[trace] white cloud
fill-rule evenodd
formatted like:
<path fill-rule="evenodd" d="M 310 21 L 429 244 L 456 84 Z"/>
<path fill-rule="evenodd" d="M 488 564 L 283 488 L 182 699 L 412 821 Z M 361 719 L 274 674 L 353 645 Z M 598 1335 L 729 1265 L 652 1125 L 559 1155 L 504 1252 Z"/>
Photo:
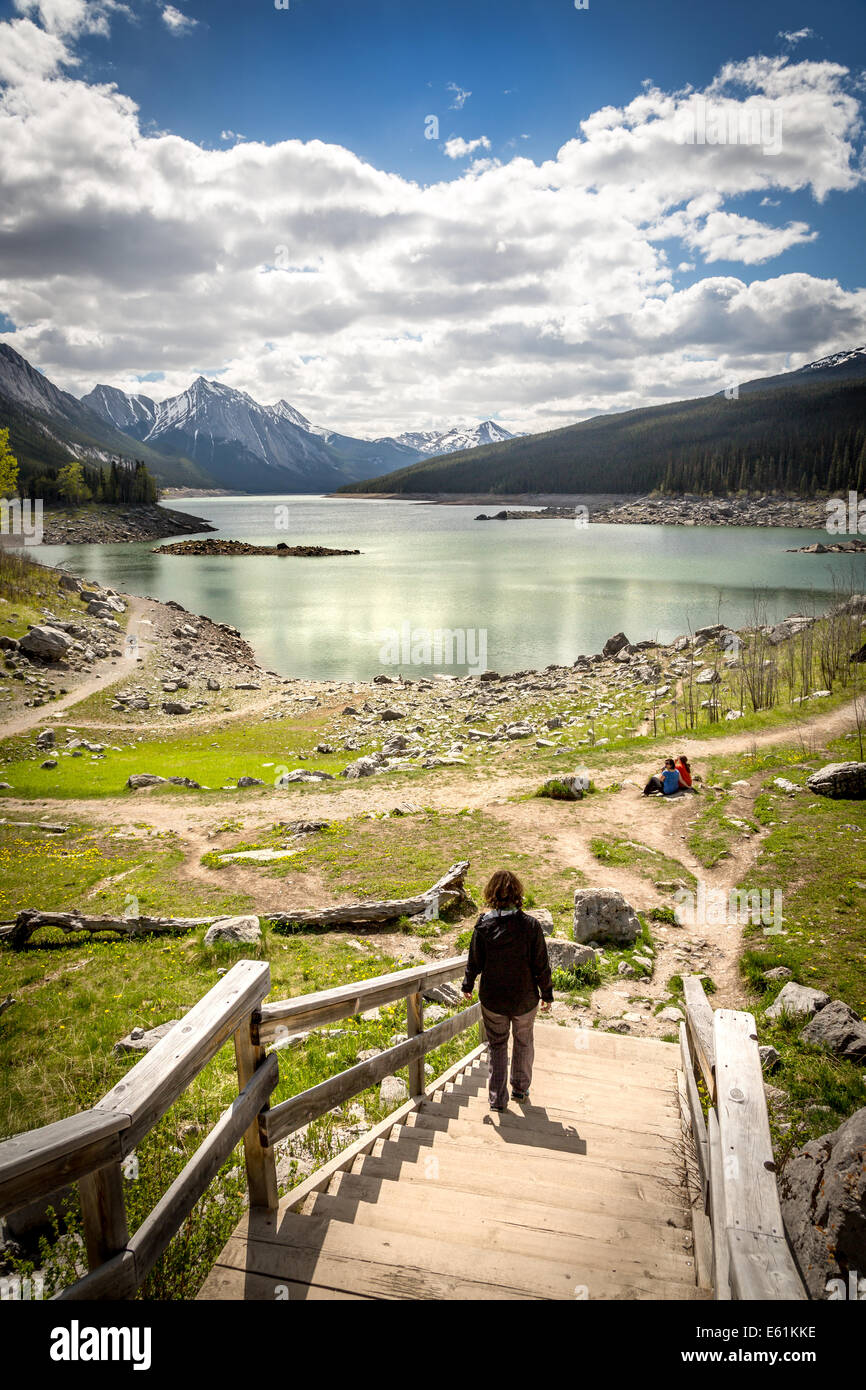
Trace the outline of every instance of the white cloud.
<path fill-rule="evenodd" d="M 14 0 L 15 7 L 20 13 L 38 18 L 46 32 L 61 37 L 75 37 L 83 33 L 107 35 L 109 31 L 109 20 L 112 14 L 121 13 L 130 18 L 131 12 L 128 6 L 118 0 Z"/>
<path fill-rule="evenodd" d="M 794 47 L 798 43 L 809 38 L 814 37 L 814 32 L 809 26 L 796 31 L 779 31 L 776 37 L 781 39 L 789 46 Z"/>
<path fill-rule="evenodd" d="M 0 74 L 8 84 L 0 99 L 0 303 L 19 331 L 2 336 L 64 387 L 81 394 L 101 380 L 135 391 L 146 373 L 164 373 L 152 395 L 173 395 L 204 370 L 266 402 L 286 397 L 312 419 L 371 436 L 490 415 L 515 431 L 549 428 L 590 414 L 713 390 L 866 339 L 866 293 L 814 275 L 772 273 L 771 259 L 814 238 L 805 218 L 779 227 L 741 211 L 743 197 L 780 199 L 786 192 L 841 195 L 859 184 L 860 107 L 844 67 L 760 57 L 727 66 L 702 94 L 710 102 L 760 105 L 782 113 L 782 148 L 772 158 L 744 145 L 685 145 L 677 132 L 694 92 L 667 93 L 647 84 L 630 104 L 593 113 L 551 159 L 477 159 L 427 186 L 374 167 L 344 147 L 318 141 L 240 142 L 212 151 L 174 134 L 143 129 L 136 104 L 116 88 L 77 80 L 69 28 L 63 37 L 20 17 L 0 27 Z M 753 283 L 711 270 L 721 260 L 765 268 Z M 672 267 L 697 264 L 690 285 L 678 289 Z"/>
<path fill-rule="evenodd" d="M 194 28 L 198 27 L 199 21 L 186 15 L 175 7 L 171 5 L 165 5 L 162 10 L 162 19 L 167 28 L 174 34 L 178 36 L 183 36 L 191 32 Z"/>
<path fill-rule="evenodd" d="M 459 110 L 463 108 L 468 98 L 472 95 L 471 91 L 462 88 L 457 84 L 453 82 L 449 82 L 445 88 L 453 93 L 453 99 L 450 108 Z"/>
<path fill-rule="evenodd" d="M 489 150 L 491 146 L 490 139 L 484 135 L 475 139 L 467 141 L 460 137 L 450 138 L 443 146 L 444 152 L 449 158 L 454 159 L 466 157 L 477 149 L 482 148 Z"/>

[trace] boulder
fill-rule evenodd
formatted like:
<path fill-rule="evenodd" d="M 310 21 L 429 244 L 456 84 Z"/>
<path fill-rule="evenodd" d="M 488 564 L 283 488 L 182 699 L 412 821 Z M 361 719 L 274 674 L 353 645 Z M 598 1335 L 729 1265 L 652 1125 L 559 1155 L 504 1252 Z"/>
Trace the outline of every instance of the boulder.
<path fill-rule="evenodd" d="M 865 1107 L 858 1110 L 836 1129 L 808 1143 L 788 1159 L 779 1182 L 783 1219 L 802 1276 L 813 1299 L 827 1299 L 829 1279 L 841 1279 L 846 1284 L 849 1271 L 866 1271 L 866 1111 Z"/>
<path fill-rule="evenodd" d="M 179 701 L 167 701 L 162 704 L 163 712 L 173 715 L 184 715 L 191 713 L 191 706 Z"/>
<path fill-rule="evenodd" d="M 641 933 L 641 925 L 634 909 L 617 889 L 576 889 L 574 895 L 574 918 L 573 935 L 576 942 L 605 941 L 622 946 L 632 945 Z"/>
<path fill-rule="evenodd" d="M 276 782 L 276 787 L 284 787 L 295 782 L 308 783 L 320 782 L 326 780 L 334 780 L 333 774 L 317 770 L 298 769 L 282 775 Z"/>
<path fill-rule="evenodd" d="M 829 995 L 816 989 L 790 981 L 785 984 L 773 1003 L 766 1011 L 766 1018 L 774 1020 L 780 1018 L 784 1012 L 793 1016 L 811 1017 L 826 1006 L 830 1001 Z"/>
<path fill-rule="evenodd" d="M 721 675 L 715 670 L 709 667 L 700 671 L 696 678 L 695 684 L 700 685 L 715 684 L 721 682 Z"/>
<path fill-rule="evenodd" d="M 602 656 L 610 658 L 617 656 L 620 651 L 631 645 L 623 632 L 618 632 L 607 640 L 602 650 Z"/>
<path fill-rule="evenodd" d="M 340 775 L 348 779 L 356 779 L 372 775 L 382 770 L 385 764 L 382 755 L 374 754 L 361 757 L 343 769 Z"/>
<path fill-rule="evenodd" d="M 19 649 L 28 655 L 50 662 L 61 661 L 67 656 L 73 645 L 73 640 L 67 633 L 49 625 L 38 625 L 30 629 L 19 641 Z"/>
<path fill-rule="evenodd" d="M 763 1072 L 772 1072 L 777 1069 L 781 1061 L 781 1057 L 777 1049 L 771 1045 L 761 1045 L 758 1049 Z"/>
<path fill-rule="evenodd" d="M 166 784 L 169 779 L 155 774 L 142 773 L 129 775 L 126 786 L 130 789 L 135 790 L 161 784 Z"/>
<path fill-rule="evenodd" d="M 866 1064 L 866 1026 L 858 1014 L 840 999 L 831 1001 L 816 1014 L 801 1032 L 800 1037 L 801 1041 L 824 1048 L 845 1059 L 858 1064 Z"/>
<path fill-rule="evenodd" d="M 534 908 L 528 914 L 541 925 L 544 935 L 551 938 L 553 931 L 553 920 L 551 912 L 545 908 Z"/>
<path fill-rule="evenodd" d="M 158 1042 L 176 1025 L 179 1020 L 172 1019 L 149 1030 L 138 1027 L 133 1028 L 129 1034 L 114 1044 L 114 1052 L 119 1055 L 126 1053 L 141 1052 L 147 1052 Z"/>
<path fill-rule="evenodd" d="M 379 1094 L 381 1103 L 386 1105 L 393 1106 L 399 1105 L 408 1098 L 408 1088 L 405 1081 L 395 1076 L 386 1076 L 381 1083 Z"/>
<path fill-rule="evenodd" d="M 786 966 L 781 965 L 772 968 L 764 972 L 762 977 L 766 980 L 774 981 L 791 979 L 792 975 L 792 971 Z"/>
<path fill-rule="evenodd" d="M 243 943 L 253 943 L 261 940 L 262 934 L 258 917 L 251 915 L 221 918 L 214 922 L 207 930 L 204 937 L 204 945 L 210 945 L 216 942 Z"/>
<path fill-rule="evenodd" d="M 866 762 L 851 761 L 842 763 L 833 763 L 826 765 L 807 779 L 807 786 L 813 793 L 835 799 L 866 799 Z"/>
<path fill-rule="evenodd" d="M 551 937 L 546 942 L 551 969 L 572 970 L 584 965 L 594 963 L 597 959 L 595 951 L 589 946 L 573 941 L 569 941 Z"/>
<path fill-rule="evenodd" d="M 386 722 L 393 721 L 402 719 L 406 717 L 404 713 L 393 708 L 386 708 L 381 715 L 381 721 Z"/>
<path fill-rule="evenodd" d="M 47 729 L 42 731 L 37 735 L 36 742 L 36 747 L 40 750 L 53 748 L 55 744 L 55 733 L 53 729 Z"/>
<path fill-rule="evenodd" d="M 243 776 L 237 779 L 237 785 L 239 788 L 253 786 L 262 786 L 266 783 L 261 779 L 250 776 Z"/>

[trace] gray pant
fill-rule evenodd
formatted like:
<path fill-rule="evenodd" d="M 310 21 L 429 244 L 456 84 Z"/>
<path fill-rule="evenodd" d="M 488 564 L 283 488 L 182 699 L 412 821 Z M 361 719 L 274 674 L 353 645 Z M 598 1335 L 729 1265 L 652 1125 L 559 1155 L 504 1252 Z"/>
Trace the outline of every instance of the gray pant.
<path fill-rule="evenodd" d="M 505 1107 L 509 1098 L 507 1084 L 509 1031 L 513 1036 L 513 1044 L 511 1064 L 511 1088 L 517 1091 L 528 1091 L 531 1083 L 534 1054 L 533 1027 L 538 1007 L 520 1015 L 506 1015 L 491 1011 L 482 1005 L 481 1012 L 488 1039 L 490 1064 L 489 1093 L 490 1103 L 498 1107 Z"/>

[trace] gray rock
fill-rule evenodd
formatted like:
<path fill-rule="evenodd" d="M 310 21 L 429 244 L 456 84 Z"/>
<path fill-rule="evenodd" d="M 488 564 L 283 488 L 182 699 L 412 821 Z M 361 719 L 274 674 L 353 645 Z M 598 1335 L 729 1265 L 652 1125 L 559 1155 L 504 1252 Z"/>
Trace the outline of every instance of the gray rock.
<path fill-rule="evenodd" d="M 179 1020 L 173 1019 L 148 1030 L 139 1027 L 133 1028 L 127 1036 L 115 1043 L 113 1051 L 117 1054 L 148 1051 L 158 1042 L 177 1024 Z"/>
<path fill-rule="evenodd" d="M 546 942 L 551 969 L 571 970 L 596 961 L 596 952 L 590 947 L 581 943 L 550 937 Z"/>
<path fill-rule="evenodd" d="M 386 1076 L 381 1083 L 379 1094 L 381 1103 L 390 1106 L 395 1106 L 400 1104 L 408 1098 L 408 1088 L 406 1082 L 395 1076 Z"/>
<path fill-rule="evenodd" d="M 142 773 L 130 775 L 126 784 L 129 789 L 135 790 L 155 785 L 166 784 L 169 779 L 155 774 Z"/>
<path fill-rule="evenodd" d="M 828 1280 L 841 1278 L 846 1284 L 848 1271 L 866 1271 L 866 1111 L 865 1107 L 858 1110 L 834 1131 L 808 1143 L 788 1159 L 779 1183 L 783 1218 L 801 1274 L 813 1299 L 826 1299 Z"/>
<path fill-rule="evenodd" d="M 249 776 L 243 776 L 237 779 L 237 784 L 238 788 L 252 786 L 262 786 L 266 783 L 261 779 Z"/>
<path fill-rule="evenodd" d="M 293 783 L 311 783 L 334 779 L 332 774 L 316 770 L 297 769 L 281 776 L 276 783 L 276 787 L 283 787 Z"/>
<path fill-rule="evenodd" d="M 811 791 L 817 794 L 835 799 L 866 799 L 866 762 L 849 762 L 828 764 L 807 778 L 807 785 Z"/>
<path fill-rule="evenodd" d="M 212 677 L 208 677 L 206 684 L 208 690 L 215 692 L 221 690 L 220 682 Z"/>
<path fill-rule="evenodd" d="M 383 769 L 385 765 L 382 755 L 374 754 L 361 757 L 343 769 L 340 775 L 348 779 L 356 779 L 373 775 Z"/>
<path fill-rule="evenodd" d="M 423 1000 L 446 1005 L 450 1007 L 455 1007 L 461 1002 L 462 996 L 461 992 L 456 985 L 447 982 L 439 985 L 433 986 L 423 992 Z"/>
<path fill-rule="evenodd" d="M 780 1054 L 774 1046 L 770 1045 L 762 1045 L 758 1048 L 763 1072 L 771 1073 L 776 1070 L 781 1060 Z"/>
<path fill-rule="evenodd" d="M 623 632 L 619 632 L 608 639 L 601 650 L 604 657 L 616 657 L 620 651 L 631 645 Z"/>
<path fill-rule="evenodd" d="M 793 1016 L 810 1017 L 826 1006 L 830 1001 L 830 996 L 822 991 L 802 985 L 790 980 L 782 989 L 774 1002 L 766 1011 L 766 1017 L 774 1020 L 780 1018 L 784 1012 Z"/>
<path fill-rule="evenodd" d="M 162 704 L 163 712 L 173 715 L 184 715 L 191 713 L 191 706 L 179 701 L 167 701 Z"/>
<path fill-rule="evenodd" d="M 801 1041 L 827 1049 L 836 1055 L 852 1062 L 860 1064 L 866 1063 L 866 1026 L 858 1014 L 843 1001 L 838 999 L 831 1001 L 816 1014 L 800 1034 Z"/>
<path fill-rule="evenodd" d="M 684 1019 L 682 1011 L 676 1006 L 669 1005 L 660 1010 L 657 1016 L 660 1020 L 667 1022 L 678 1023 Z"/>
<path fill-rule="evenodd" d="M 381 720 L 384 722 L 392 721 L 402 719 L 406 717 L 404 713 L 398 710 L 391 708 L 386 708 L 381 715 Z"/>
<path fill-rule="evenodd" d="M 545 908 L 533 908 L 528 914 L 540 923 L 545 937 L 552 937 L 554 925 L 551 912 Z"/>
<path fill-rule="evenodd" d="M 260 941 L 262 937 L 258 917 L 250 915 L 218 919 L 207 930 L 204 937 L 204 945 L 210 945 L 216 942 L 249 943 Z"/>
<path fill-rule="evenodd" d="M 618 945 L 632 945 L 641 933 L 641 925 L 634 909 L 617 889 L 576 889 L 574 895 L 574 918 L 573 935 L 576 942 L 608 942 Z"/>
<path fill-rule="evenodd" d="M 69 653 L 73 645 L 73 639 L 64 632 L 49 625 L 33 626 L 19 641 L 20 650 L 31 656 L 35 656 L 44 661 L 53 662 L 63 660 Z"/>
<path fill-rule="evenodd" d="M 53 729 L 42 730 L 37 736 L 36 741 L 36 747 L 40 750 L 53 748 L 55 744 L 55 733 Z"/>
<path fill-rule="evenodd" d="M 787 980 L 792 979 L 792 972 L 787 966 L 777 966 L 763 972 L 763 978 L 770 981 Z"/>

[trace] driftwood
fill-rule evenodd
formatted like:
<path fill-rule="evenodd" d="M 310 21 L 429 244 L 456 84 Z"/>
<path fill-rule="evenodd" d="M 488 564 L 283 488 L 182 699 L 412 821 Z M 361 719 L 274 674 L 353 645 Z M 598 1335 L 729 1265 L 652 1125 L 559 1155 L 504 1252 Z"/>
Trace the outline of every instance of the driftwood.
<path fill-rule="evenodd" d="M 0 927 L 0 940 L 4 940 L 15 949 L 23 949 L 35 932 L 44 927 L 56 927 L 67 933 L 84 933 L 91 935 L 95 933 L 110 932 L 118 936 L 131 938 L 146 935 L 183 934 L 197 927 L 211 925 L 217 918 L 211 917 L 202 919 L 98 916 L 86 916 L 78 912 L 42 912 L 28 909 L 19 912 L 14 923 Z"/>
<path fill-rule="evenodd" d="M 17 1002 L 12 995 L 8 995 L 0 1000 L 0 1015 Z"/>
<path fill-rule="evenodd" d="M 302 925 L 319 925 L 323 926 L 369 922 L 383 922 L 401 917 L 422 914 L 429 919 L 434 918 L 442 907 L 468 900 L 465 884 L 465 877 L 471 861 L 461 861 L 453 865 L 426 893 L 411 898 L 358 903 L 330 908 L 289 910 L 275 914 L 269 914 L 266 919 L 275 926 Z"/>

